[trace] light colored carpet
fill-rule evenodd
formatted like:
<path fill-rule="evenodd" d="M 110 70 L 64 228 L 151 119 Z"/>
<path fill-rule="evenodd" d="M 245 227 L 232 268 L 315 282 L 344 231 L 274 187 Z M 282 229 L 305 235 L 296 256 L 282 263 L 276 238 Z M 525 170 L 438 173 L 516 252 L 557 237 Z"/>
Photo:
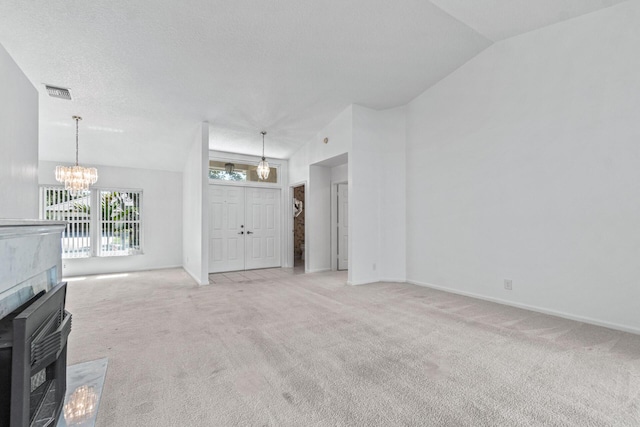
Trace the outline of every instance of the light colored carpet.
<path fill-rule="evenodd" d="M 70 282 L 67 308 L 74 314 L 74 328 L 69 341 L 69 364 L 108 356 L 109 366 L 97 426 L 348 426 L 640 426 L 640 336 L 633 335 L 411 285 L 385 283 L 355 287 L 345 285 L 345 273 L 294 275 L 291 270 L 264 270 L 243 274 L 211 276 L 215 284 L 197 288 L 182 269 L 128 274 L 121 277 Z"/>

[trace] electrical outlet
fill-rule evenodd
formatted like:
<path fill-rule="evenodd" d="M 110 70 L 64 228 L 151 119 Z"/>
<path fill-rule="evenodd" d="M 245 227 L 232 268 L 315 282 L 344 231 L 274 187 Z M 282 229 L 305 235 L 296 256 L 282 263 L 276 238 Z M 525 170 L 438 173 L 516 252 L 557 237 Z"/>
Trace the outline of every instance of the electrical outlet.
<path fill-rule="evenodd" d="M 504 282 L 504 288 L 507 290 L 512 290 L 512 280 L 508 279 L 505 279 Z"/>
<path fill-rule="evenodd" d="M 376 263 L 373 263 L 372 267 L 373 271 L 376 271 L 376 266 L 377 268 Z"/>

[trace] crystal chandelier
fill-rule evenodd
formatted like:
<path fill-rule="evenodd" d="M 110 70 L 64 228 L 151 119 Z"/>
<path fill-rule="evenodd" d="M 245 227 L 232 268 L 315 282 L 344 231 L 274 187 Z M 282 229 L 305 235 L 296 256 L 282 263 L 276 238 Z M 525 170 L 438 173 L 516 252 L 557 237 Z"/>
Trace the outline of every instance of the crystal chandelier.
<path fill-rule="evenodd" d="M 77 115 L 72 117 L 76 122 L 76 159 L 75 166 L 56 166 L 55 177 L 58 182 L 64 183 L 65 189 L 73 196 L 88 191 L 89 186 L 97 182 L 98 177 L 96 168 L 87 168 L 78 165 L 78 122 L 83 119 Z"/>
<path fill-rule="evenodd" d="M 260 163 L 258 165 L 256 170 L 258 175 L 259 179 L 264 180 L 268 178 L 270 171 L 269 163 L 266 160 L 264 154 L 264 138 L 266 134 L 266 131 L 262 131 L 261 134 L 262 134 L 263 144 L 263 150 L 262 159 Z"/>

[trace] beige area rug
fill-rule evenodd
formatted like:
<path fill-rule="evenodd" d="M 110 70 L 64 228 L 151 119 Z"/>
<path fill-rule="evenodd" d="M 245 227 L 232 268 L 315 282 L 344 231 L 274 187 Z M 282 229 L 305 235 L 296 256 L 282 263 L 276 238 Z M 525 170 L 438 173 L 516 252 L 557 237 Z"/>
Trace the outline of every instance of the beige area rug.
<path fill-rule="evenodd" d="M 109 366 L 97 426 L 514 426 L 640 426 L 640 336 L 633 335 L 411 285 L 384 283 L 356 287 L 346 286 L 344 273 L 293 275 L 291 270 L 264 270 L 241 274 L 212 276 L 213 285 L 197 288 L 184 271 L 176 269 L 70 282 L 67 308 L 74 314 L 74 329 L 69 340 L 69 364 L 108 356 Z"/>

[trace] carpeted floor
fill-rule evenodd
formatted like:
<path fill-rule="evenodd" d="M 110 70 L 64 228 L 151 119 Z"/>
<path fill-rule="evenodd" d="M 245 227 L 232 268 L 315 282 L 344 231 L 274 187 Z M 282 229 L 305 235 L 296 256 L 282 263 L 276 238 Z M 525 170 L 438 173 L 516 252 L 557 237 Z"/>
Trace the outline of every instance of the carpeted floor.
<path fill-rule="evenodd" d="M 355 287 L 347 286 L 345 273 L 297 275 L 291 270 L 269 270 L 211 276 L 212 285 L 198 288 L 186 273 L 177 269 L 107 277 L 93 277 L 69 283 L 68 308 L 74 316 L 69 345 L 69 364 L 108 356 L 109 364 L 97 426 L 385 426 L 640 426 L 640 336 L 619 332 L 407 284 L 384 283 Z"/>

